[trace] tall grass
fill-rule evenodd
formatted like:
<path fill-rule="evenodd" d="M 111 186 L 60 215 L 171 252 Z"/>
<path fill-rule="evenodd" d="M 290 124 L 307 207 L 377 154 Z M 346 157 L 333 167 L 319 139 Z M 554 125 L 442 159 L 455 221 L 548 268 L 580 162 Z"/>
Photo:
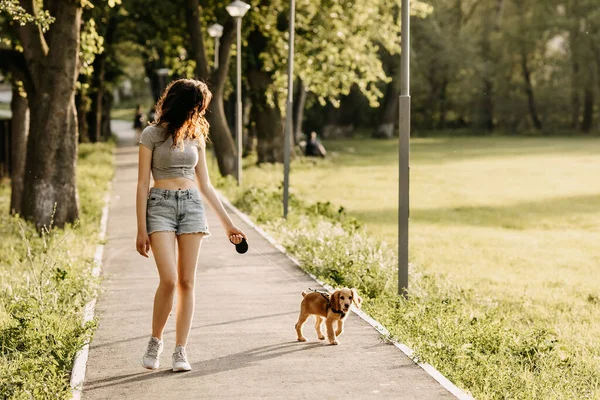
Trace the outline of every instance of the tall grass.
<path fill-rule="evenodd" d="M 48 229 L 39 234 L 32 225 L 15 216 L 9 216 L 10 183 L 4 181 L 0 186 L 0 399 L 70 398 L 69 381 L 73 360 L 76 353 L 91 336 L 94 326 L 93 322 L 82 326 L 82 311 L 86 303 L 96 295 L 97 283 L 91 276 L 94 254 L 98 240 L 101 214 L 108 183 L 113 174 L 112 144 L 84 144 L 80 146 L 77 178 L 80 206 L 80 219 L 76 224 L 67 226 L 64 230 Z"/>

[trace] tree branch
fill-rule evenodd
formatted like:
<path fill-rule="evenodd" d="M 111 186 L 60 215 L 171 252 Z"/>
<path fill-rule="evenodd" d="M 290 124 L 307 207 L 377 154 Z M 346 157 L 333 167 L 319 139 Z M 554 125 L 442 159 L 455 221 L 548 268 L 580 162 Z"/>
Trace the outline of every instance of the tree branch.
<path fill-rule="evenodd" d="M 472 5 L 466 16 L 463 15 L 462 22 L 461 20 L 461 25 L 463 25 L 467 23 L 473 16 L 475 12 L 478 7 L 482 2 L 482 0 L 478 0 Z M 461 9 L 461 13 L 462 15 L 462 11 Z"/>
<path fill-rule="evenodd" d="M 48 47 L 43 35 L 41 28 L 35 24 L 27 24 L 17 29 L 18 35 L 24 50 L 23 54 L 28 66 L 30 76 L 32 77 L 33 85 L 37 86 L 38 73 L 42 68 L 43 60 L 48 52 Z M 31 15 L 37 15 L 37 7 L 34 0 L 19 0 L 19 4 Z"/>
<path fill-rule="evenodd" d="M 18 28 L 20 39 L 24 48 L 25 58 L 29 59 L 33 57 L 40 58 L 46 55 L 48 51 L 48 47 L 44 38 L 40 27 L 35 24 L 27 24 Z M 38 14 L 38 10 L 34 0 L 19 0 L 20 5 L 26 10 L 26 12 L 34 16 Z"/>

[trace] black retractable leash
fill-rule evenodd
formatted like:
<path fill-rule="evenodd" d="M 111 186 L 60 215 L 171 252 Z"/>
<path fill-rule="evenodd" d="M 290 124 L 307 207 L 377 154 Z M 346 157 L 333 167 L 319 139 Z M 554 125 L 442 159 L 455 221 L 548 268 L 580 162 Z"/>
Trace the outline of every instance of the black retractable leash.
<path fill-rule="evenodd" d="M 240 243 L 236 244 L 234 243 L 230 240 L 231 243 L 235 245 L 236 249 L 236 250 L 239 254 L 243 254 L 247 252 L 249 248 L 249 246 L 245 238 L 242 238 L 242 240 Z"/>

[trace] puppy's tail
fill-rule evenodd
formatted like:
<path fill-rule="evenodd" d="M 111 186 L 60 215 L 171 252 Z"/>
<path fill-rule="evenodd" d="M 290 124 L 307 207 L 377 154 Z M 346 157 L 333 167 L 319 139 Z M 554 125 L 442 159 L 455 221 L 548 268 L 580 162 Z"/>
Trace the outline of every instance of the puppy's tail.
<path fill-rule="evenodd" d="M 302 294 L 303 298 L 304 297 L 309 293 L 304 291 L 303 291 Z"/>

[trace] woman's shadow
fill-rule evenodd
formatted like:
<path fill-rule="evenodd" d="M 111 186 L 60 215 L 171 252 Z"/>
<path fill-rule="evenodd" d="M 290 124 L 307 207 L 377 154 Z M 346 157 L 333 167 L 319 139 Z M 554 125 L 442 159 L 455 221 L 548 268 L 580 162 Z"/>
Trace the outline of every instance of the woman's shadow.
<path fill-rule="evenodd" d="M 311 350 L 316 347 L 321 347 L 325 345 L 321 342 L 308 342 L 302 343 L 295 341 L 263 346 L 233 354 L 207 360 L 199 361 L 192 364 L 192 371 L 187 373 L 174 373 L 169 368 L 151 372 L 147 371 L 133 374 L 116 376 L 88 382 L 84 386 L 84 391 L 91 391 L 111 386 L 115 386 L 146 381 L 151 379 L 173 377 L 183 377 L 187 378 L 196 377 L 200 377 L 234 370 L 244 368 L 254 363 L 279 357 L 301 351 Z"/>

